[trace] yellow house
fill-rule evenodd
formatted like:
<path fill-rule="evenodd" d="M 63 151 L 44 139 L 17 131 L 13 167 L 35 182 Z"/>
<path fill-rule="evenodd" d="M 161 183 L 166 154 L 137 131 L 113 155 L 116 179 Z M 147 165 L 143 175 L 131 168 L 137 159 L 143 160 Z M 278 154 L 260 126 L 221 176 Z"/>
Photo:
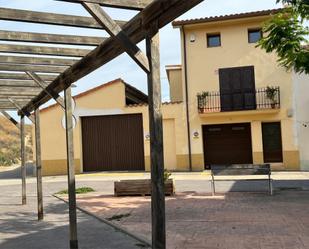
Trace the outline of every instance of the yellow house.
<path fill-rule="evenodd" d="M 298 126 L 297 117 L 308 118 L 299 108 L 304 102 L 307 77 L 299 76 L 278 66 L 275 54 L 267 54 L 255 45 L 262 35 L 261 26 L 275 10 L 264 11 L 192 20 L 174 21 L 173 26 L 180 29 L 182 45 L 181 49 L 182 65 L 172 65 L 166 66 L 170 87 L 171 103 L 163 103 L 164 154 L 165 168 L 174 171 L 201 171 L 213 164 L 252 163 L 271 163 L 273 169 L 300 170 L 301 161 L 309 166 L 309 158 L 304 149 L 299 149 L 302 142 L 306 148 L 306 140 L 298 138 L 304 134 L 309 134 Z M 74 147 L 76 172 L 150 170 L 150 150 L 147 95 L 127 84 L 122 79 L 118 79 L 75 96 L 75 110 Z M 41 131 L 43 170 L 44 175 L 66 174 L 65 132 L 62 127 L 63 111 L 57 104 L 41 110 Z M 302 87 L 295 88 L 295 83 Z"/>
<path fill-rule="evenodd" d="M 182 66 L 167 66 L 166 68 L 171 81 L 170 85 L 171 99 L 175 98 L 178 102 L 182 97 L 187 106 L 189 128 L 190 132 L 192 165 L 193 169 L 208 167 L 212 164 L 251 163 L 271 163 L 273 169 L 299 170 L 301 160 L 303 169 L 308 169 L 308 156 L 306 152 L 308 146 L 302 137 L 308 137 L 308 131 L 302 131 L 298 121 L 301 115 L 304 121 L 309 118 L 304 116 L 302 109 L 307 99 L 304 95 L 304 89 L 308 90 L 308 76 L 298 75 L 293 72 L 287 72 L 285 68 L 278 66 L 276 55 L 267 53 L 256 47 L 256 43 L 263 35 L 261 29 L 263 23 L 269 19 L 270 15 L 279 10 L 268 10 L 255 12 L 172 22 L 173 26 L 180 29 L 182 45 Z M 302 92 L 298 89 L 297 85 L 302 87 Z"/>
<path fill-rule="evenodd" d="M 74 101 L 74 115 L 75 119 L 74 136 L 74 150 L 76 173 L 96 171 L 111 171 L 150 170 L 150 150 L 147 96 L 143 93 L 135 88 L 127 84 L 121 79 L 117 79 L 109 82 L 73 97 Z M 64 123 L 64 115 L 63 111 L 59 105 L 55 104 L 40 111 L 41 123 L 42 163 L 43 175 L 57 175 L 66 174 L 66 151 Z M 176 147 L 176 135 L 179 142 L 185 145 L 186 141 L 182 141 L 182 134 L 185 129 L 183 106 L 181 102 L 175 102 L 173 103 L 163 103 L 164 131 L 168 134 L 164 138 L 165 150 L 165 163 L 170 170 L 186 170 L 187 164 L 181 154 L 185 154 L 180 147 Z"/>

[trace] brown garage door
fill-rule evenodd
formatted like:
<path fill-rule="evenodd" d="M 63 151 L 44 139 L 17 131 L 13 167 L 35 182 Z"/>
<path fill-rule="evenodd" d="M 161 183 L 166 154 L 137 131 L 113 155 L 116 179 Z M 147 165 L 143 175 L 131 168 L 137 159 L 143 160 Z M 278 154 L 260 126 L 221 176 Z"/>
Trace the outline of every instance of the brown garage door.
<path fill-rule="evenodd" d="M 129 115 L 119 115 L 105 116 L 83 117 L 82 120 L 82 133 L 83 155 L 83 167 L 84 171 L 117 171 L 140 170 L 144 170 L 144 154 L 143 133 L 142 114 L 131 114 Z"/>
<path fill-rule="evenodd" d="M 240 124 L 213 125 L 203 126 L 204 155 L 206 168 L 209 168 L 209 165 L 214 164 L 239 164 L 252 163 L 252 156 L 251 133 L 251 128 L 249 123 L 244 123 Z"/>

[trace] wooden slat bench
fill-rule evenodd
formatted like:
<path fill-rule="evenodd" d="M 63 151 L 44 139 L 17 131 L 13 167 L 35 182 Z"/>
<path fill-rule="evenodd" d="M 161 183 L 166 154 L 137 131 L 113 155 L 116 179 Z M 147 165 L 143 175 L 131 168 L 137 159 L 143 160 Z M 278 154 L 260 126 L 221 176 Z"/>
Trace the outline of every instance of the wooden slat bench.
<path fill-rule="evenodd" d="M 114 195 L 117 196 L 132 196 L 143 195 L 141 196 L 151 195 L 151 180 L 145 179 L 143 180 L 123 180 L 114 182 Z M 169 195 L 171 196 L 175 194 L 174 180 L 170 179 L 165 182 L 165 195 Z"/>
<path fill-rule="evenodd" d="M 273 193 L 273 189 L 271 175 L 271 169 L 270 164 L 236 164 L 232 165 L 211 165 L 211 175 L 212 179 L 211 181 L 212 189 L 212 193 L 214 196 L 216 192 L 215 185 L 215 181 L 234 181 L 236 180 L 235 179 L 215 179 L 215 176 L 253 176 L 251 175 L 267 176 L 267 178 L 245 179 L 236 179 L 237 180 L 244 181 L 268 181 L 269 193 L 271 196 Z"/>

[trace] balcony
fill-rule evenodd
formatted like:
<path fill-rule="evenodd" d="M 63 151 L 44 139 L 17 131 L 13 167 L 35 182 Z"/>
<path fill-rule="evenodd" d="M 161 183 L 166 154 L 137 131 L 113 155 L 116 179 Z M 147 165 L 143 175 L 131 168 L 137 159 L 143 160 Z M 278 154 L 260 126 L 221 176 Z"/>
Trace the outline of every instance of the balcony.
<path fill-rule="evenodd" d="M 228 112 L 240 111 L 257 110 L 280 110 L 280 87 L 267 87 L 265 88 L 260 88 L 255 90 L 255 92 L 248 92 L 236 93 L 222 94 L 218 91 L 219 92 L 204 92 L 197 95 L 198 107 L 198 112 L 201 114 L 215 113 Z"/>

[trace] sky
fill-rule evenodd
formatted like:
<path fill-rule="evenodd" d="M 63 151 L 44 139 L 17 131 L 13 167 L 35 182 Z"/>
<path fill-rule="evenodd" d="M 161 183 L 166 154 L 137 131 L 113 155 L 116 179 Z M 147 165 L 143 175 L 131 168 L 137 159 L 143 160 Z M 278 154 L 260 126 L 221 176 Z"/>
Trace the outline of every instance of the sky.
<path fill-rule="evenodd" d="M 77 87 L 73 89 L 73 94 L 77 94 L 117 78 L 121 78 L 126 82 L 146 93 L 147 93 L 147 80 L 146 75 L 135 63 L 129 56 L 123 54 L 111 62 L 103 66 L 89 75 L 76 82 Z M 276 4 L 276 0 L 260 0 L 256 1 L 248 0 L 206 0 L 177 19 L 180 20 L 184 19 L 197 18 L 238 13 L 277 8 L 281 7 L 281 5 Z M 173 29 L 172 25 L 169 24 L 160 30 L 161 68 L 162 96 L 163 101 L 169 101 L 169 87 L 167 77 L 165 70 L 165 66 L 171 64 L 181 64 L 180 43 L 180 34 L 178 29 Z M 88 12 L 79 4 L 68 3 L 51 0 L 0 0 L 0 7 L 21 9 L 28 10 L 66 14 L 89 16 Z M 0 21 L 0 30 L 36 32 L 46 33 L 99 36 L 106 36 L 106 32 L 96 29 L 83 29 L 50 25 L 42 25 L 26 23 L 21 23 L 5 21 Z M 137 12 L 108 8 L 104 8 L 114 19 L 123 20 L 128 20 L 134 16 Z M 145 52 L 145 45 L 143 41 L 138 46 Z M 53 103 L 53 101 L 49 101 L 45 106 Z"/>

